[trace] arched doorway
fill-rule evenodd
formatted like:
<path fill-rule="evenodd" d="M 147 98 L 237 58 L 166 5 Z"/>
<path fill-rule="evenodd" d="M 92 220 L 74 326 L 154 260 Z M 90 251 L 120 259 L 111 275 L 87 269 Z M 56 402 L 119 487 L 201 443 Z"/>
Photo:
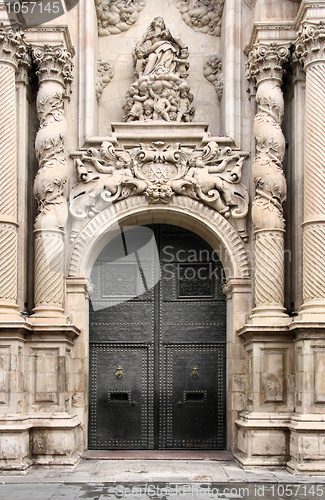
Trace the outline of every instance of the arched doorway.
<path fill-rule="evenodd" d="M 94 291 L 91 296 L 89 333 L 90 347 L 90 382 L 89 449 L 144 449 L 148 448 L 171 449 L 191 448 L 222 449 L 226 447 L 225 375 L 226 363 L 226 302 L 222 291 L 223 269 L 216 252 L 198 235 L 175 225 L 155 224 L 145 227 L 139 226 L 123 231 L 106 245 L 97 258 L 91 274 Z"/>

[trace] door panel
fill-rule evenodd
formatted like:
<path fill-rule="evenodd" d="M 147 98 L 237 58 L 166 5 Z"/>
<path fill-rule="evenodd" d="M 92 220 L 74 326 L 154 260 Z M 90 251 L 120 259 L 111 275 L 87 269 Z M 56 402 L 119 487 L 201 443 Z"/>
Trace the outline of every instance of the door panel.
<path fill-rule="evenodd" d="M 91 352 L 91 361 L 92 371 L 90 418 L 91 423 L 89 440 L 92 448 L 101 449 L 125 448 L 130 449 L 145 448 L 149 446 L 148 438 L 149 412 L 153 410 L 149 403 L 148 384 L 148 348 L 144 346 L 115 346 L 105 343 L 92 345 Z"/>
<path fill-rule="evenodd" d="M 145 252 L 138 246 L 143 244 L 143 228 L 139 227 L 129 231 L 127 241 L 120 237 L 108 244 L 99 256 L 94 266 L 91 278 L 94 286 L 90 307 L 90 395 L 89 448 L 142 448 L 219 448 L 225 448 L 225 350 L 226 306 L 222 291 L 223 269 L 218 258 L 206 242 L 193 233 L 174 226 L 158 225 L 149 227 L 154 233 L 159 253 L 161 279 L 154 288 L 157 259 L 152 248 L 145 245 Z"/>

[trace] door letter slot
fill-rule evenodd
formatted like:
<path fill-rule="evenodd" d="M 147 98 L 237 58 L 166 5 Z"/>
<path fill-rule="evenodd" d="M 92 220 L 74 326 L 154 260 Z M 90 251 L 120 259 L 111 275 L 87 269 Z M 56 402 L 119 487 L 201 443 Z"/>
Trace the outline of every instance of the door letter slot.
<path fill-rule="evenodd" d="M 108 393 L 108 402 L 115 403 L 113 402 L 124 403 L 129 403 L 131 398 L 130 397 L 130 392 L 116 392 L 112 391 Z"/>
<path fill-rule="evenodd" d="M 205 391 L 184 391 L 184 394 L 183 399 L 184 403 L 205 403 L 207 398 L 207 392 Z"/>

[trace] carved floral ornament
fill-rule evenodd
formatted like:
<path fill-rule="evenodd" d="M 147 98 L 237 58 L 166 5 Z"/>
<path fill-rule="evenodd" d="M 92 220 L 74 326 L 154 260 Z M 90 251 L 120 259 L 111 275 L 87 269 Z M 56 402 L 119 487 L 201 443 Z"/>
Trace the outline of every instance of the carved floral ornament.
<path fill-rule="evenodd" d="M 6 26 L 1 21 L 0 26 L 0 60 L 7 61 L 13 63 L 17 67 L 21 64 L 28 64 L 30 59 L 28 47 L 25 41 L 24 37 L 25 37 L 24 33 L 18 32 L 13 31 L 10 26 Z"/>
<path fill-rule="evenodd" d="M 247 239 L 246 220 L 248 209 L 248 195 L 246 187 L 240 182 L 244 157 L 227 147 L 220 149 L 213 140 L 202 149 L 189 149 L 160 141 L 149 144 L 144 144 L 131 150 L 122 148 L 116 149 L 109 141 L 104 141 L 99 150 L 92 148 L 75 159 L 78 181 L 71 191 L 70 200 L 70 211 L 73 222 L 72 234 L 77 235 L 74 227 L 79 227 L 81 222 L 93 217 L 114 202 L 136 195 L 144 195 L 151 204 L 168 204 L 173 197 L 183 195 L 199 200 L 233 221 L 245 240 Z"/>
<path fill-rule="evenodd" d="M 298 33 L 298 37 L 295 43 L 295 47 L 298 57 L 304 61 L 305 65 L 310 63 L 316 60 L 320 60 L 325 61 L 325 21 L 322 20 L 318 22 L 314 22 L 306 21 L 302 23 L 302 29 Z"/>
<path fill-rule="evenodd" d="M 69 96 L 71 83 L 73 79 L 72 76 L 73 65 L 72 61 L 73 53 L 68 51 L 62 46 L 54 46 L 47 44 L 41 45 L 43 46 L 38 47 L 33 50 L 33 59 L 38 68 L 36 73 L 40 84 L 47 80 L 59 82 L 64 87 L 66 96 Z"/>
<path fill-rule="evenodd" d="M 269 79 L 274 78 L 282 81 L 283 70 L 283 66 L 289 59 L 289 45 L 279 45 L 275 42 L 268 44 L 257 44 L 253 46 L 252 50 L 248 51 L 248 60 L 246 64 L 246 79 L 255 79 L 257 84 L 263 79 Z"/>

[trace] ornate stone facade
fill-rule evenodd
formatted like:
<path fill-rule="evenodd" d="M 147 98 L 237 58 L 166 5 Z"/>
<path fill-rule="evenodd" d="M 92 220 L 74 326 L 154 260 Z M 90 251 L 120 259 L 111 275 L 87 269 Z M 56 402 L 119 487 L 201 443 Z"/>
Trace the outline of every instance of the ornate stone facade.
<path fill-rule="evenodd" d="M 0 469 L 24 470 L 33 465 L 74 465 L 88 445 L 89 319 L 93 290 L 91 281 L 98 257 L 115 234 L 122 232 L 125 252 L 127 247 L 123 228 L 164 224 L 185 229 L 209 244 L 223 270 L 222 285 L 201 287 L 204 303 L 218 292 L 220 300 L 226 296 L 226 320 L 217 307 L 209 322 L 217 328 L 224 321 L 227 337 L 226 377 L 227 448 L 243 466 L 282 466 L 298 473 L 324 473 L 325 331 L 325 276 L 324 269 L 325 227 L 325 87 L 325 0 L 296 2 L 286 0 L 276 5 L 260 1 L 98 0 L 80 3 L 61 18 L 27 30 L 14 32 L 8 22 L 0 25 L 0 152 Z M 191 298 L 191 283 L 186 283 L 187 297 L 182 296 L 175 280 L 170 288 L 171 304 L 180 300 L 194 319 L 183 335 L 200 340 L 202 318 L 195 318 L 197 303 Z M 105 282 L 106 290 L 114 290 L 116 280 L 121 290 L 132 278 L 132 264 L 122 261 L 123 273 L 115 267 Z M 135 353 L 146 330 L 147 300 L 139 300 L 134 296 L 142 319 L 134 331 L 130 349 Z M 116 384 L 128 380 L 124 362 L 117 361 L 110 372 Z M 132 301 L 119 299 L 124 323 L 131 329 Z M 193 357 L 191 383 L 202 383 L 204 370 Z M 118 351 L 123 332 L 115 322 L 114 350 Z M 132 403 L 127 392 L 117 392 L 117 401 Z M 153 392 L 152 381 L 146 379 L 141 389 Z M 207 400 L 205 389 L 190 394 Z M 175 325 L 184 328 L 178 323 L 169 323 L 171 344 Z M 146 267 L 138 268 L 144 284 Z M 11 26 L 20 26 L 13 13 Z M 160 362 L 167 374 L 171 367 Z M 186 402 L 185 390 L 180 403 Z"/>

